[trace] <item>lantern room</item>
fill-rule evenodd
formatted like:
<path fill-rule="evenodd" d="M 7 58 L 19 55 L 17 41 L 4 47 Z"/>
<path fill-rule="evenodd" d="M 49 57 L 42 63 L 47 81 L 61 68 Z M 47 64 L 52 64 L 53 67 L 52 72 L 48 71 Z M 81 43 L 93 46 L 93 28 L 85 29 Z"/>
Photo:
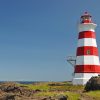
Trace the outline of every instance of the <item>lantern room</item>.
<path fill-rule="evenodd" d="M 81 23 L 92 23 L 91 17 L 92 17 L 89 13 L 85 12 L 81 17 Z"/>

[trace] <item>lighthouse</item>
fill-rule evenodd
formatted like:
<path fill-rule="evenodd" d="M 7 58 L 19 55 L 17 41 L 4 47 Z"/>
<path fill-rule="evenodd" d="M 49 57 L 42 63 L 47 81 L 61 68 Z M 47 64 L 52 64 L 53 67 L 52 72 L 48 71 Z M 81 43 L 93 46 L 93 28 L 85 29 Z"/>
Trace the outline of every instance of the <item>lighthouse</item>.
<path fill-rule="evenodd" d="M 81 19 L 79 24 L 78 27 L 79 34 L 78 35 L 78 44 L 76 52 L 76 62 L 74 68 L 73 84 L 76 85 L 85 85 L 89 79 L 93 76 L 98 76 L 100 73 L 100 68 L 99 57 L 97 45 L 96 40 L 96 36 L 95 29 L 97 25 L 94 23 L 93 22 L 91 18 L 93 17 L 88 13 L 86 12 L 81 16 L 80 20 Z"/>

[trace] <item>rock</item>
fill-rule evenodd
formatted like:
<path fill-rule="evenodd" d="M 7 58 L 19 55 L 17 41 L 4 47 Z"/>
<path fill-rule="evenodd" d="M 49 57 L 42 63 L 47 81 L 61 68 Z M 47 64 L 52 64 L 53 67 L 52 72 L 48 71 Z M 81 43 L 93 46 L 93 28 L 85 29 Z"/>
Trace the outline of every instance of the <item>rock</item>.
<path fill-rule="evenodd" d="M 0 100 L 15 100 L 15 95 L 11 94 L 7 94 L 2 96 L 1 95 Z"/>
<path fill-rule="evenodd" d="M 47 97 L 45 97 L 40 100 L 52 100 L 51 96 Z M 55 99 L 54 98 L 54 100 L 55 100 Z"/>
<path fill-rule="evenodd" d="M 8 92 L 13 91 L 17 89 L 18 89 L 18 87 L 15 83 L 11 82 L 8 82 L 0 84 L 0 89 L 3 91 Z"/>
<path fill-rule="evenodd" d="M 25 87 L 21 87 L 16 83 L 8 82 L 10 83 L 7 82 L 5 83 L 0 84 L 0 88 L 1 92 L 9 93 L 18 94 L 16 95 L 21 95 L 29 97 L 32 95 L 33 95 L 34 92 L 31 90 Z"/>
<path fill-rule="evenodd" d="M 68 96 L 63 95 L 59 95 L 61 96 L 58 96 L 58 100 L 68 100 Z"/>
<path fill-rule="evenodd" d="M 86 84 L 85 89 L 86 91 L 95 90 L 100 90 L 100 76 L 94 76 L 96 77 L 92 77 Z"/>
<path fill-rule="evenodd" d="M 40 100 L 47 100 L 47 97 L 45 97 Z"/>
<path fill-rule="evenodd" d="M 50 86 L 65 86 L 67 84 L 63 83 L 56 82 L 48 84 Z"/>
<path fill-rule="evenodd" d="M 35 92 L 41 92 L 41 90 L 40 89 L 36 89 Z"/>

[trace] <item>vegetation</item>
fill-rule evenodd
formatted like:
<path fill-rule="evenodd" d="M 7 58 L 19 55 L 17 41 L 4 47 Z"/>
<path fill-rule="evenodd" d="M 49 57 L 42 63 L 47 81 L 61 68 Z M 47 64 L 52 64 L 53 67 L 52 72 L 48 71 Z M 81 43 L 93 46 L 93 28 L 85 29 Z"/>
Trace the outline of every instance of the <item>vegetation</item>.
<path fill-rule="evenodd" d="M 100 100 L 100 90 L 96 91 L 94 91 L 86 92 L 85 94 L 94 98 L 96 99 L 94 100 Z"/>
<path fill-rule="evenodd" d="M 29 89 L 36 90 L 38 89 L 42 91 L 73 91 L 80 90 L 84 90 L 84 86 L 80 85 L 73 86 L 71 83 L 65 82 L 43 82 L 43 83 L 29 84 L 28 85 L 20 84 L 22 86 L 28 87 Z"/>
<path fill-rule="evenodd" d="M 41 92 L 34 95 L 35 96 L 40 97 L 47 96 L 56 97 L 62 95 L 68 96 L 68 100 L 78 100 L 80 97 L 80 95 L 76 93 L 70 92 L 58 92 L 54 91 L 56 92 Z"/>
<path fill-rule="evenodd" d="M 49 88 L 47 83 L 38 83 L 34 84 L 18 84 L 21 86 L 26 87 L 30 89 L 35 90 L 48 91 L 49 89 Z"/>
<path fill-rule="evenodd" d="M 41 83 L 36 83 L 25 85 L 27 84 L 19 84 L 20 86 L 29 88 L 30 89 L 35 91 L 39 91 L 33 95 L 35 96 L 33 97 L 41 97 L 39 98 L 46 97 L 50 97 L 48 96 L 55 97 L 61 95 L 63 95 L 68 96 L 68 100 L 77 100 L 81 98 L 83 98 L 85 100 L 100 100 L 100 91 L 93 91 L 87 92 L 83 92 L 85 87 L 81 85 L 77 85 L 75 86 L 73 85 L 69 82 L 39 82 Z"/>

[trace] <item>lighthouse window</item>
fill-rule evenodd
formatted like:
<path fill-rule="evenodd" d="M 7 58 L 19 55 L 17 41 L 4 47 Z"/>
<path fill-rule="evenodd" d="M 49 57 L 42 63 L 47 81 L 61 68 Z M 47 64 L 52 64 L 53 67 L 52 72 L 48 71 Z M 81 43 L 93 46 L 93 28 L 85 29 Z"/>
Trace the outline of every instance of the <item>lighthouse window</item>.
<path fill-rule="evenodd" d="M 87 50 L 87 54 L 90 54 L 90 50 Z"/>

